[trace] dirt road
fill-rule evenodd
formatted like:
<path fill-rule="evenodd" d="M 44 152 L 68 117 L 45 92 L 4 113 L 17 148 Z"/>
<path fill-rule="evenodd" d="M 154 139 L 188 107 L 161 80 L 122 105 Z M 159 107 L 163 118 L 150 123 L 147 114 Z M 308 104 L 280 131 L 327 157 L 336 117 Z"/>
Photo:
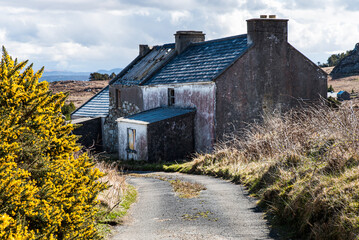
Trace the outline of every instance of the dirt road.
<path fill-rule="evenodd" d="M 176 173 L 154 173 L 157 175 L 180 179 L 184 181 L 196 182 L 204 185 L 208 189 L 201 191 L 200 197 L 189 199 L 179 198 L 174 192 L 169 182 L 153 178 L 145 177 L 129 177 L 128 182 L 138 188 L 138 201 L 131 208 L 129 212 L 129 216 L 124 225 L 117 227 L 111 239 L 139 239 L 143 240 L 162 239 L 178 239 L 185 240 L 204 239 L 208 240 L 217 239 L 272 239 L 270 232 L 262 213 L 257 210 L 253 199 L 249 197 L 246 192 L 242 187 L 223 180 L 206 176 L 188 175 Z"/>

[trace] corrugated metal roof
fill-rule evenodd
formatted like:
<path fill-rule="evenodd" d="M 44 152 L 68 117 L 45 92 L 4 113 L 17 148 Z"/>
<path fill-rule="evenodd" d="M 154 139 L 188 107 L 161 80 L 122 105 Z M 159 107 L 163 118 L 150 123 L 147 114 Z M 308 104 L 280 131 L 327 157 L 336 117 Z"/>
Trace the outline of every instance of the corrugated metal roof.
<path fill-rule="evenodd" d="M 247 35 L 240 35 L 231 37 L 198 43 L 195 43 L 186 49 L 182 54 L 178 55 L 166 64 L 163 68 L 143 85 L 167 84 L 174 83 L 203 82 L 211 81 L 232 63 L 248 49 L 247 40 Z"/>
<path fill-rule="evenodd" d="M 126 72 L 119 74 L 123 75 L 113 83 L 115 84 L 130 85 L 139 85 L 142 81 L 148 77 L 156 70 L 168 61 L 175 53 L 174 46 L 176 45 L 172 44 L 167 44 L 160 46 L 155 46 L 142 58 L 138 61 L 133 64 Z"/>
<path fill-rule="evenodd" d="M 109 86 L 107 86 L 92 98 L 72 113 L 71 115 L 73 118 L 86 117 L 97 117 L 104 116 L 108 115 L 109 109 Z"/>
<path fill-rule="evenodd" d="M 126 117 L 118 119 L 118 121 L 126 121 L 124 122 L 131 121 L 139 121 L 147 124 L 156 122 L 182 115 L 192 112 L 195 112 L 195 109 L 191 108 L 174 108 L 170 107 L 165 108 L 161 107 L 160 108 L 150 109 L 152 110 L 145 111 Z"/>

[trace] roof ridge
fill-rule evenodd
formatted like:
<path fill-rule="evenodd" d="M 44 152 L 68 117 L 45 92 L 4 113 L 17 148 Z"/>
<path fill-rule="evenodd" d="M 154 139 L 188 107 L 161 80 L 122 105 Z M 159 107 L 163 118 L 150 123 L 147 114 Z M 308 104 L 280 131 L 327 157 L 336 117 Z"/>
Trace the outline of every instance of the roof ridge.
<path fill-rule="evenodd" d="M 198 45 L 209 43 L 223 41 L 232 39 L 239 38 L 247 37 L 247 34 L 242 34 L 238 35 L 231 36 L 220 38 L 205 41 L 199 42 L 195 42 L 190 44 L 192 45 L 189 46 Z M 162 45 L 155 45 L 151 47 L 166 47 L 170 48 L 175 46 L 175 43 L 166 43 Z"/>
<path fill-rule="evenodd" d="M 200 45 L 208 43 L 219 42 L 232 39 L 247 37 L 247 34 L 242 34 L 238 35 L 230 36 L 227 37 L 215 39 L 210 40 L 201 42 L 192 43 L 190 46 Z"/>

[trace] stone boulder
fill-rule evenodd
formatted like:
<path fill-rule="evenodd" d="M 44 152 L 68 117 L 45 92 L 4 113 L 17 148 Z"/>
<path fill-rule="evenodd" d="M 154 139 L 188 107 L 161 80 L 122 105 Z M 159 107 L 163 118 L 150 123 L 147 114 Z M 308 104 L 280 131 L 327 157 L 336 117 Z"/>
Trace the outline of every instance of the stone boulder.
<path fill-rule="evenodd" d="M 354 49 L 349 55 L 344 58 L 335 66 L 330 74 L 331 75 L 333 79 L 343 77 L 357 75 L 359 75 L 359 43 L 357 43 Z"/>

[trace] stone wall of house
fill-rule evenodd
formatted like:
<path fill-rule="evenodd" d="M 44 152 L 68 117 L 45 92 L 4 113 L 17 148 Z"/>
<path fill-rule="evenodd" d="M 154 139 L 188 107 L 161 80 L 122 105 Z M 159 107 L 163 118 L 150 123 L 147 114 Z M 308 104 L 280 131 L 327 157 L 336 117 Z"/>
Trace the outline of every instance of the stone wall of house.
<path fill-rule="evenodd" d="M 109 108 L 109 114 L 104 123 L 103 130 L 103 140 L 104 150 L 110 152 L 118 152 L 118 128 L 116 120 L 121 117 L 123 117 L 137 113 L 142 111 L 142 97 L 141 90 L 137 86 L 133 87 L 126 87 L 113 84 L 115 85 L 110 85 L 109 92 L 110 101 Z M 120 89 L 119 106 L 117 106 L 116 91 Z"/>
<path fill-rule="evenodd" d="M 248 23 L 248 42 L 252 42 L 252 46 L 248 49 L 246 53 L 221 75 L 216 80 L 217 93 L 216 94 L 216 133 L 217 139 L 221 139 L 225 134 L 230 134 L 243 128 L 249 123 L 261 119 L 262 115 L 270 114 L 276 111 L 282 112 L 294 107 L 303 102 L 313 102 L 326 97 L 327 81 L 327 74 L 290 45 L 287 41 L 286 20 L 260 21 L 254 20 Z"/>
<path fill-rule="evenodd" d="M 147 133 L 148 151 L 148 161 L 151 162 L 169 161 L 183 159 L 190 154 L 194 152 L 195 143 L 194 128 L 194 123 L 195 111 L 187 114 L 157 122 L 148 125 Z"/>
<path fill-rule="evenodd" d="M 97 118 L 84 118 L 73 120 L 72 123 L 78 125 L 76 126 L 78 127 L 73 130 L 73 134 L 74 134 L 80 137 L 77 142 L 79 143 L 86 148 L 89 148 L 94 149 L 97 151 L 102 151 L 102 133 L 101 118 L 99 117 Z"/>

